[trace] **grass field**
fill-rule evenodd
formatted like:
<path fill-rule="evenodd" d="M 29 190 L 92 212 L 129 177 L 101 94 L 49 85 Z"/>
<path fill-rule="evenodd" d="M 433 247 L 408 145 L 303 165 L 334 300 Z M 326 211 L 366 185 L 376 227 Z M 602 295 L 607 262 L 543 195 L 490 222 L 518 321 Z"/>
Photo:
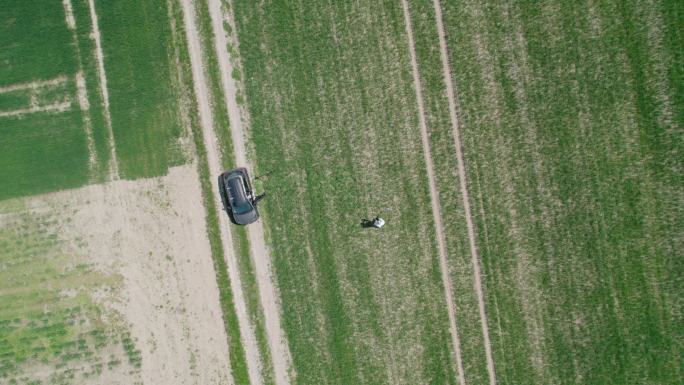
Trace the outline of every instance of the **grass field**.
<path fill-rule="evenodd" d="M 169 167 L 184 162 L 182 149 L 178 140 L 184 133 L 181 125 L 180 110 L 188 106 L 182 106 L 177 81 L 178 64 L 175 60 L 170 18 L 169 2 L 165 0 L 116 2 L 102 1 L 96 3 L 100 25 L 110 99 L 112 125 L 122 177 L 130 178 L 164 175 Z"/>
<path fill-rule="evenodd" d="M 260 172 L 273 172 L 263 184 L 270 195 L 263 214 L 271 236 L 275 271 L 282 298 L 283 324 L 292 352 L 297 383 L 455 383 L 449 344 L 446 311 L 436 256 L 419 134 L 414 128 L 417 120 L 400 7 L 388 2 L 381 6 L 367 1 L 352 5 L 307 4 L 299 6 L 279 4 L 257 6 L 249 2 L 234 2 L 252 124 L 252 135 Z M 382 233 L 361 229 L 360 220 L 382 213 L 389 221 Z"/>
<path fill-rule="evenodd" d="M 461 1 L 443 3 L 450 64 L 457 91 L 471 209 L 474 214 L 497 378 L 499 383 L 676 383 L 681 381 L 681 297 L 682 139 L 683 119 L 681 5 L 669 1 L 646 3 L 484 3 Z M 265 184 L 272 197 L 265 206 L 288 335 L 299 383 L 413 383 L 454 381 L 441 291 L 421 158 L 408 55 L 400 3 L 288 4 L 267 2 L 259 6 L 237 0 L 235 9 L 257 160 L 261 172 L 273 172 Z M 412 1 L 411 8 L 435 165 L 455 292 L 466 379 L 467 383 L 487 383 L 488 379 L 460 192 L 432 1 Z M 390 219 L 382 233 L 360 232 L 358 220 L 379 213 Z M 430 338 L 420 332 L 430 324 Z"/>
<path fill-rule="evenodd" d="M 451 66 L 457 87 L 472 209 L 476 218 L 479 249 L 484 267 L 489 319 L 498 383 L 677 383 L 681 381 L 681 308 L 682 293 L 677 284 L 681 275 L 681 174 L 683 111 L 681 101 L 681 33 L 677 28 L 683 11 L 676 2 L 626 3 L 597 2 L 536 4 L 523 2 L 509 4 L 466 2 L 444 3 Z M 465 237 L 456 179 L 447 175 L 455 162 L 445 146 L 452 140 L 439 68 L 432 2 L 414 2 L 415 13 L 426 15 L 420 32 L 425 38 L 421 60 L 433 124 L 433 148 L 445 150 L 436 161 L 443 173 L 440 183 L 442 200 L 454 202 L 447 230 L 453 250 L 464 250 Z M 459 296 L 465 350 L 470 339 L 477 341 L 478 320 L 471 301 Z M 486 377 L 482 355 L 474 348 L 466 368 L 466 379 L 479 384 Z M 465 261 L 454 260 L 454 283 L 471 274 Z"/>
<path fill-rule="evenodd" d="M 77 70 L 77 56 L 70 45 L 72 37 L 65 23 L 62 5 L 56 2 L 47 6 L 32 2 L 17 2 L 2 7 L 0 15 L 1 22 L 0 45 L 7 48 L 0 53 L 0 59 L 4 63 L 0 69 L 0 126 L 1 133 L 0 170 L 0 199 L 19 196 L 30 193 L 39 193 L 81 185 L 89 179 L 88 154 L 80 111 L 74 108 L 76 89 L 73 75 Z M 11 115 L 12 111 L 17 111 L 35 105 L 41 109 L 56 102 L 66 102 L 67 111 L 56 116 L 48 112 L 41 112 L 25 115 Z M 57 79 L 57 84 L 27 88 L 26 84 L 35 81 L 47 81 Z M 35 178 L 42 176 L 42 183 L 36 183 Z M 59 171 L 66 169 L 72 171 L 67 174 Z"/>
<path fill-rule="evenodd" d="M 0 384 L 193 383 L 248 383 L 258 377 L 266 384 L 458 384 L 462 364 L 464 384 L 683 384 L 684 163 L 684 2 L 671 0 L 623 1 L 594 0 L 530 2 L 409 0 L 410 45 L 402 0 L 314 1 L 297 2 L 236 0 L 12 1 L 0 7 L 0 245 Z M 255 252 L 253 228 L 222 228 L 213 193 L 215 168 L 234 168 L 245 145 L 258 191 L 269 193 L 260 209 L 271 256 Z M 225 19 L 234 78 L 241 81 L 236 98 L 249 114 L 246 143 L 237 138 L 221 67 L 223 46 L 216 49 L 212 20 L 218 4 L 235 19 L 234 29 Z M 263 258 L 271 258 L 278 295 L 272 308 L 264 292 Z M 443 14 L 448 62 L 443 62 L 435 4 Z M 207 87 L 196 87 L 197 69 L 192 42 L 198 44 Z M 380 214 L 388 223 L 382 230 L 362 228 L 361 221 Z M 454 82 L 457 122 L 449 115 L 448 79 Z M 439 227 L 442 220 L 448 272 L 441 271 Z M 293 366 L 278 373 L 287 359 L 273 354 L 280 344 L 290 351 Z M 196 15 L 196 42 L 184 22 L 188 6 Z M 287 340 L 273 343 L 273 319 L 279 318 Z M 444 276 L 449 277 L 456 312 L 448 312 Z M 209 147 L 206 135 L 217 135 L 219 156 Z M 415 49 L 420 89 L 414 80 L 411 49 Z M 429 136 L 423 144 L 420 101 Z M 457 340 L 450 333 L 450 315 L 457 320 Z M 433 164 L 435 192 L 426 164 Z M 469 199 L 463 199 L 461 183 L 465 181 Z M 458 179 L 462 159 L 466 178 Z M 437 197 L 441 211 L 431 212 Z M 208 114 L 214 126 L 203 126 Z M 463 159 L 455 149 L 460 139 Z"/>

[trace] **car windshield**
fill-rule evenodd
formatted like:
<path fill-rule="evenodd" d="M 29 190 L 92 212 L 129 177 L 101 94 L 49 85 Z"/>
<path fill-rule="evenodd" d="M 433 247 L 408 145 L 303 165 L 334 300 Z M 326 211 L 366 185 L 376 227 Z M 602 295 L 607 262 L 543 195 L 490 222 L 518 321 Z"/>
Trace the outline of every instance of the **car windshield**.
<path fill-rule="evenodd" d="M 248 212 L 252 209 L 251 205 L 250 205 L 246 203 L 238 206 L 234 206 L 233 211 L 237 214 L 243 214 Z"/>
<path fill-rule="evenodd" d="M 234 176 L 228 180 L 228 187 L 231 199 L 231 205 L 235 214 L 243 214 L 248 212 L 253 208 L 247 197 L 242 177 L 238 176 Z"/>

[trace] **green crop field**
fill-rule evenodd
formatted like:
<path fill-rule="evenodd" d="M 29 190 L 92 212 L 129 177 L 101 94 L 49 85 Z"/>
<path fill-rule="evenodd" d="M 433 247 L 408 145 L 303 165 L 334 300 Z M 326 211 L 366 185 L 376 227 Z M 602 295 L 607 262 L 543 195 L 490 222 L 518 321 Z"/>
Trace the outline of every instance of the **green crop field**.
<path fill-rule="evenodd" d="M 41 193 L 81 185 L 89 179 L 88 154 L 80 111 L 75 106 L 76 87 L 72 77 L 77 70 L 77 56 L 71 45 L 72 37 L 65 21 L 62 5 L 56 2 L 47 6 L 38 2 L 17 1 L 0 7 L 0 44 L 3 48 L 0 54 L 0 103 L 0 166 L 0 199 L 19 196 L 31 193 Z M 39 112 L 27 115 L 11 115 L 12 111 L 28 108 L 32 105 L 45 106 L 67 100 L 67 111 L 58 115 L 47 112 Z M 21 86 L 34 81 L 47 81 L 57 79 L 56 84 L 31 88 Z M 69 169 L 68 174 L 59 171 Z M 41 183 L 35 182 L 40 175 Z"/>
<path fill-rule="evenodd" d="M 551 2 L 544 5 L 523 2 L 508 5 L 465 2 L 445 4 L 448 43 L 461 111 L 461 121 L 471 199 L 486 278 L 487 303 L 498 379 L 502 383 L 542 382 L 602 384 L 681 383 L 682 324 L 680 279 L 682 271 L 682 136 L 677 134 L 684 126 L 681 23 L 684 10 L 678 2 L 658 2 Z M 435 103 L 440 103 L 438 85 L 432 91 Z M 449 130 L 448 124 L 435 124 L 435 130 Z M 457 229 L 450 234 L 462 238 Z"/>
<path fill-rule="evenodd" d="M 290 344 L 297 384 L 353 383 L 455 383 L 446 312 L 438 264 L 416 114 L 401 7 L 394 3 L 361 2 L 350 5 L 311 2 L 299 5 L 271 4 L 260 6 L 248 1 L 234 2 L 241 56 L 246 76 L 246 94 L 252 121 L 252 135 L 260 173 L 271 172 L 263 184 L 271 196 L 264 204 L 265 222 L 270 232 L 276 277 L 282 297 L 283 325 Z M 360 228 L 361 220 L 381 213 L 389 222 L 381 233 Z"/>
<path fill-rule="evenodd" d="M 254 1 L 250 0 L 8 0 L 0 10 L 0 384 L 146 383 L 150 381 L 249 384 L 252 379 L 267 384 L 684 384 L 684 289 L 684 2 L 673 0 L 487 1 L 461 0 Z M 217 171 L 237 166 L 244 146 L 257 192 L 269 194 L 260 205 L 268 251 L 249 243 L 262 238 L 252 227 L 220 228 L 226 222 L 213 194 Z M 381 230 L 364 228 L 361 221 L 380 214 L 387 222 Z M 223 24 L 229 46 L 216 48 L 216 25 Z M 450 113 L 449 82 L 455 90 L 456 121 Z M 231 119 L 239 108 L 246 137 Z M 273 341 L 279 320 L 285 340 Z M 227 51 L 233 70 L 221 68 Z M 230 276 L 239 278 L 242 286 L 231 286 Z M 233 91 L 223 74 L 238 82 Z"/>
<path fill-rule="evenodd" d="M 165 0 L 120 2 L 100 1 L 96 6 L 98 11 L 109 93 L 112 125 L 122 177 L 133 178 L 164 175 L 169 167 L 184 162 L 182 150 L 178 141 L 183 132 L 180 111 L 189 107 L 181 105 L 178 75 L 179 70 L 175 52 L 178 44 L 184 44 L 184 37 L 180 25 L 173 31 L 171 20 L 175 17 L 173 3 Z"/>
<path fill-rule="evenodd" d="M 469 192 L 481 267 L 497 383 L 669 384 L 682 382 L 682 287 L 682 175 L 684 111 L 682 31 L 684 10 L 679 2 L 489 2 L 452 1 L 442 3 L 450 66 L 456 89 Z M 401 2 L 357 2 L 353 4 L 234 1 L 258 171 L 271 173 L 264 185 L 271 195 L 264 208 L 283 304 L 283 324 L 290 343 L 298 383 L 447 383 L 456 381 L 449 348 L 446 315 L 434 241 Z M 489 382 L 459 180 L 432 0 L 409 2 L 431 145 L 446 234 L 466 383 Z M 361 217 L 383 214 L 389 224 L 382 232 L 362 231 L 358 226 Z"/>

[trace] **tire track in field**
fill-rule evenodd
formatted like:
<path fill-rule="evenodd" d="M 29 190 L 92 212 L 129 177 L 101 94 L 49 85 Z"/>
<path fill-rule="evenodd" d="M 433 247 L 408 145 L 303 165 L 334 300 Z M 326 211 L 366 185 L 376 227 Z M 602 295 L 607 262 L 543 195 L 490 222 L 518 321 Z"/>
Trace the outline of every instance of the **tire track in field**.
<path fill-rule="evenodd" d="M 68 110 L 72 107 L 72 102 L 68 97 L 63 100 L 47 105 L 37 106 L 39 105 L 34 105 L 26 108 L 22 108 L 9 111 L 0 111 L 0 117 L 11 117 L 40 112 L 63 112 Z"/>
<path fill-rule="evenodd" d="M 259 297 L 263 312 L 270 353 L 275 376 L 276 385 L 290 385 L 289 370 L 290 355 L 285 336 L 281 327 L 279 297 L 277 290 L 272 281 L 272 272 L 271 257 L 265 241 L 262 221 L 258 221 L 247 227 L 251 254 L 255 269 L 259 293 Z M 246 156 L 245 131 L 240 112 L 236 99 L 236 93 L 237 89 L 235 81 L 232 77 L 233 68 L 228 51 L 228 40 L 224 26 L 225 19 L 219 0 L 208 0 L 210 14 L 219 69 L 225 102 L 229 117 L 230 128 L 236 162 L 236 166 L 241 167 L 245 166 L 253 170 Z"/>
<path fill-rule="evenodd" d="M 94 0 L 88 0 L 90 14 L 92 27 L 92 37 L 95 43 L 95 54 L 98 64 L 97 69 L 103 102 L 104 108 L 104 114 L 108 138 L 108 145 L 110 153 L 110 160 L 109 164 L 110 174 L 110 180 L 119 180 L 119 170 L 110 112 L 109 103 L 109 99 L 102 47 L 100 33 L 97 16 L 95 8 Z"/>
<path fill-rule="evenodd" d="M 212 188 L 213 196 L 219 222 L 220 235 L 224 251 L 224 255 L 228 268 L 241 337 L 246 359 L 250 384 L 255 385 L 261 385 L 263 381 L 260 372 L 261 364 L 254 331 L 250 326 L 245 300 L 234 250 L 227 216 L 222 211 L 223 204 L 220 199 L 217 182 L 221 171 L 220 153 L 215 132 L 210 99 L 211 95 L 205 78 L 201 45 L 196 23 L 196 16 L 192 0 L 182 0 L 181 2 L 192 72 L 194 89 L 196 95 L 203 136 Z"/>
<path fill-rule="evenodd" d="M 71 0 L 63 0 L 63 7 L 65 11 L 65 20 L 71 35 L 77 58 L 78 67 L 78 71 L 75 77 L 77 88 L 77 94 L 80 110 L 81 108 L 89 156 L 89 167 L 92 179 L 93 174 L 98 158 L 94 140 L 91 116 L 89 109 L 89 102 L 87 92 L 86 81 L 83 72 L 83 68 L 81 51 L 78 42 L 78 38 L 76 28 L 76 21 L 73 13 L 73 9 Z"/>
<path fill-rule="evenodd" d="M 68 81 L 68 77 L 64 75 L 60 75 L 52 79 L 46 80 L 39 80 L 30 82 L 14 84 L 0 87 L 0 93 L 6 93 L 15 91 L 26 90 L 36 90 L 42 88 L 47 88 L 56 87 L 61 85 Z"/>
<path fill-rule="evenodd" d="M 460 128 L 456 106 L 455 88 L 453 84 L 449 62 L 440 0 L 433 0 L 443 69 L 443 75 L 445 82 L 455 149 L 457 157 L 457 165 L 461 192 L 465 214 L 472 266 L 474 273 L 474 287 L 477 295 L 488 373 L 491 385 L 496 385 L 496 377 L 488 327 L 488 321 L 485 308 L 485 300 L 481 282 L 480 261 L 477 248 L 474 226 L 468 193 L 465 165 L 460 136 Z"/>
<path fill-rule="evenodd" d="M 463 364 L 461 354 L 460 341 L 458 333 L 456 311 L 453 298 L 453 288 L 448 268 L 446 246 L 443 224 L 442 223 L 440 203 L 436 183 L 427 129 L 426 116 L 421 82 L 419 73 L 408 0 L 402 0 L 406 31 L 407 35 L 416 97 L 419 113 L 419 119 L 423 152 L 427 170 L 433 216 L 438 244 L 440 267 L 447 305 L 450 328 L 459 384 L 465 385 L 465 380 Z"/>

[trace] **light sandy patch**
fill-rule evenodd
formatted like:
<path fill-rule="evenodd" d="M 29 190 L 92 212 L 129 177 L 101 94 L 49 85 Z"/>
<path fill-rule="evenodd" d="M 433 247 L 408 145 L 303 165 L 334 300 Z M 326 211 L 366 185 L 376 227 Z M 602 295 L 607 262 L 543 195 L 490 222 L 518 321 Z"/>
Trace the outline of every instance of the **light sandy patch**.
<path fill-rule="evenodd" d="M 76 27 L 76 24 L 75 19 L 73 13 L 73 9 L 72 5 L 71 0 L 63 0 L 62 2 L 65 10 L 65 17 L 67 26 L 70 30 L 74 31 Z"/>
<path fill-rule="evenodd" d="M 478 253 L 467 185 L 465 165 L 462 150 L 456 102 L 455 88 L 453 84 L 447 49 L 440 0 L 434 0 L 435 15 L 439 39 L 440 51 L 443 67 L 443 75 L 445 82 L 451 123 L 457 160 L 458 176 L 465 214 L 471 259 L 474 275 L 474 287 L 477 296 L 486 357 L 488 374 L 491 385 L 496 384 L 496 377 L 489 333 L 488 321 L 486 313 L 484 295 L 481 282 L 480 261 Z"/>
<path fill-rule="evenodd" d="M 194 85 L 199 109 L 200 122 L 202 129 L 212 187 L 212 192 L 219 222 L 220 234 L 224 250 L 224 255 L 228 268 L 238 321 L 240 329 L 242 342 L 245 352 L 250 382 L 253 385 L 263 384 L 263 380 L 261 376 L 261 362 L 258 350 L 254 331 L 249 322 L 240 276 L 229 227 L 230 225 L 226 214 L 221 211 L 222 204 L 216 182 L 222 170 L 220 168 L 221 163 L 219 147 L 213 128 L 214 123 L 210 103 L 210 94 L 205 77 L 199 36 L 197 31 L 195 10 L 191 0 L 182 0 L 181 4 L 183 9 L 183 15 L 186 31 Z"/>
<path fill-rule="evenodd" d="M 441 215 L 440 202 L 435 180 L 434 169 L 429 142 L 421 81 L 419 73 L 409 7 L 407 0 L 402 0 L 406 31 L 408 39 L 416 99 L 418 107 L 422 146 L 427 171 L 433 216 L 438 243 L 440 267 L 447 305 L 450 328 L 459 384 L 465 385 L 464 369 L 461 354 L 461 345 L 458 333 L 456 311 L 453 296 L 453 287 L 451 283 L 447 261 L 446 244 Z"/>
<path fill-rule="evenodd" d="M 5 93 L 14 91 L 27 90 L 27 89 L 34 90 L 42 88 L 50 88 L 60 86 L 67 82 L 68 77 L 64 75 L 60 75 L 52 79 L 20 83 L 0 87 L 0 93 Z"/>
<path fill-rule="evenodd" d="M 8 111 L 0 111 L 0 117 L 14 117 L 29 114 L 43 112 L 58 113 L 66 111 L 70 109 L 72 105 L 71 101 L 65 97 L 64 100 L 50 104 L 46 105 L 36 105 L 34 102 L 30 107 L 17 109 Z"/>
<path fill-rule="evenodd" d="M 202 204 L 199 176 L 195 164 L 171 168 L 169 174 L 163 177 L 133 181 L 118 181 L 50 194 L 37 198 L 54 210 L 62 209 L 72 214 L 72 220 L 61 224 L 60 237 L 69 242 L 74 242 L 74 247 L 83 251 L 97 268 L 123 277 L 123 286 L 113 294 L 109 292 L 96 293 L 97 301 L 121 316 L 125 323 L 130 325 L 133 339 L 142 356 L 141 376 L 145 384 L 232 384 L 225 333 L 205 221 L 205 210 Z"/>
<path fill-rule="evenodd" d="M 271 262 L 271 257 L 266 245 L 262 221 L 259 221 L 247 227 L 250 244 L 250 248 L 258 283 L 260 299 L 263 309 L 267 336 L 272 358 L 276 384 L 281 385 L 286 385 L 290 383 L 289 367 L 290 355 L 286 339 L 282 330 L 280 320 L 280 308 L 278 300 L 279 296 L 273 282 L 273 276 Z M 228 41 L 224 27 L 224 22 L 230 22 L 222 13 L 220 0 L 209 0 L 209 8 L 214 35 L 215 47 L 218 59 L 221 79 L 225 102 L 229 117 L 233 145 L 237 167 L 244 166 L 254 170 L 246 158 L 245 133 L 242 117 L 236 100 L 237 90 L 235 81 L 232 77 L 233 68 L 227 48 Z"/>
<path fill-rule="evenodd" d="M 77 88 L 77 93 L 79 105 L 81 110 L 85 111 L 89 109 L 89 103 L 87 94 L 87 90 L 84 76 L 82 71 L 78 71 L 75 77 Z"/>
<path fill-rule="evenodd" d="M 109 99 L 103 53 L 101 45 L 101 39 L 96 11 L 95 8 L 94 0 L 88 0 L 91 21 L 93 30 L 91 35 L 95 43 L 95 54 L 97 61 L 97 70 L 99 78 L 101 93 L 103 100 L 104 114 L 108 137 L 108 146 L 110 153 L 109 167 L 111 180 L 117 180 L 119 177 L 118 163 L 116 154 L 116 150 L 112 126 L 109 104 Z"/>
<path fill-rule="evenodd" d="M 92 123 L 89 112 L 89 104 L 85 79 L 81 70 L 76 75 L 77 95 L 80 109 L 84 112 L 83 116 L 85 135 L 86 133 L 87 144 L 89 156 L 89 164 L 92 170 L 95 166 L 97 161 L 97 157 L 93 133 L 92 127 Z M 79 53 L 79 62 L 80 60 L 80 51 Z"/>

